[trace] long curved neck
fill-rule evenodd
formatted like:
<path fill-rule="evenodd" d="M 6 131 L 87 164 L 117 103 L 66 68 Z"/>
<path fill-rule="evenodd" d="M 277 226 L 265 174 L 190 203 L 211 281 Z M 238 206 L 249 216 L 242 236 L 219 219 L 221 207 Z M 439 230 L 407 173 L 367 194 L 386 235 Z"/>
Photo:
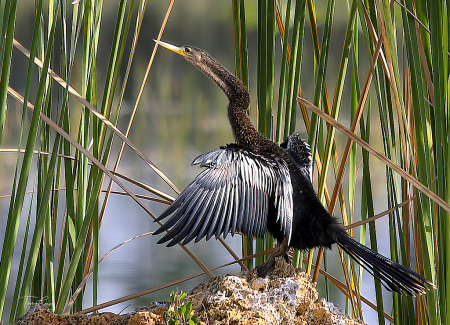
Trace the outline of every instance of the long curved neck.
<path fill-rule="evenodd" d="M 250 148 L 255 148 L 263 137 L 252 124 L 247 112 L 250 102 L 250 96 L 246 88 L 240 80 L 232 74 L 223 66 L 211 57 L 208 57 L 200 63 L 194 63 L 194 65 L 217 84 L 227 96 L 229 100 L 229 103 L 227 108 L 229 121 L 233 132 L 233 135 L 237 144 Z"/>

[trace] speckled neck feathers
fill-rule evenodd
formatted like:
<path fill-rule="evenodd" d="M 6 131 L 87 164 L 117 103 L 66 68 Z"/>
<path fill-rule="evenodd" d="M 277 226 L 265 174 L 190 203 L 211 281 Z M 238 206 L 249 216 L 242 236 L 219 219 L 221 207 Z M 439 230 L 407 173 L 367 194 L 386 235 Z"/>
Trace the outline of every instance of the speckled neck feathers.
<path fill-rule="evenodd" d="M 229 99 L 229 103 L 227 108 L 229 121 L 231 126 L 236 143 L 247 148 L 259 151 L 263 143 L 266 147 L 268 139 L 258 132 L 251 122 L 248 116 L 247 110 L 250 104 L 250 96 L 246 88 L 241 81 L 232 74 L 224 67 L 206 52 L 200 49 L 201 60 L 194 60 L 185 58 L 217 84 L 223 91 Z M 272 145 L 273 143 L 269 141 Z"/>

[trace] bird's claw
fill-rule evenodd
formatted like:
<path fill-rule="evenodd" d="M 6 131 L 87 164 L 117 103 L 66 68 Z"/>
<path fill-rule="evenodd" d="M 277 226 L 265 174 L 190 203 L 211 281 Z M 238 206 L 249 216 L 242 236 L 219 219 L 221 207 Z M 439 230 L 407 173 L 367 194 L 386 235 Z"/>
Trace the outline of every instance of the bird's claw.
<path fill-rule="evenodd" d="M 257 275 L 260 277 L 264 277 L 274 265 L 275 261 L 276 254 L 278 252 L 271 254 L 266 262 L 260 265 L 256 268 Z"/>
<path fill-rule="evenodd" d="M 282 247 L 280 249 L 271 254 L 266 262 L 260 265 L 256 268 L 257 275 L 260 277 L 264 277 L 270 270 L 274 265 L 275 263 L 275 258 L 280 256 L 284 257 L 287 263 L 291 263 L 287 252 L 289 251 Z"/>

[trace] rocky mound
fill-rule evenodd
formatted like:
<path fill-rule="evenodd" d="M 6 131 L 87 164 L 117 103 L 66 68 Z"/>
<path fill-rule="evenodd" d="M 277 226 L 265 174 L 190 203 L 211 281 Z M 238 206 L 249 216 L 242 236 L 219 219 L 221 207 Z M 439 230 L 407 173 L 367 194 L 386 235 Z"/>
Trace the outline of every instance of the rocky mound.
<path fill-rule="evenodd" d="M 290 324 L 314 325 L 329 324 L 364 324 L 359 321 L 350 319 L 331 303 L 324 300 L 318 300 L 318 294 L 308 275 L 295 269 L 281 258 L 276 263 L 274 270 L 264 278 L 257 277 L 254 271 L 242 272 L 238 274 L 226 275 L 213 278 L 209 281 L 194 288 L 181 303 L 191 301 L 192 314 L 196 316 L 200 324 L 222 325 L 229 324 Z M 49 309 L 44 306 L 36 306 L 25 315 L 21 316 L 14 324 L 109 324 L 125 325 L 150 324 L 168 324 L 164 319 L 164 313 L 173 312 L 175 307 L 173 302 L 154 302 L 147 307 L 139 308 L 132 313 L 124 315 L 117 315 L 110 313 L 102 313 L 94 315 L 82 315 L 62 316 L 51 313 Z"/>

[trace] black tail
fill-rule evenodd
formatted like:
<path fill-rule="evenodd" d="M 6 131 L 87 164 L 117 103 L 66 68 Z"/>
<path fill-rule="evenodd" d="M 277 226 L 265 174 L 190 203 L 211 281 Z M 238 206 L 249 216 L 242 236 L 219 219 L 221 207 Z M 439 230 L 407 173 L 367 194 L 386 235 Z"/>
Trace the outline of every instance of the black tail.
<path fill-rule="evenodd" d="M 424 294 L 428 288 L 427 289 L 426 283 L 434 288 L 434 284 L 422 276 L 403 266 L 379 254 L 356 241 L 347 235 L 341 235 L 337 241 L 338 245 L 351 257 L 357 262 L 367 271 L 381 280 L 383 284 L 388 290 L 404 294 L 413 295 Z"/>

